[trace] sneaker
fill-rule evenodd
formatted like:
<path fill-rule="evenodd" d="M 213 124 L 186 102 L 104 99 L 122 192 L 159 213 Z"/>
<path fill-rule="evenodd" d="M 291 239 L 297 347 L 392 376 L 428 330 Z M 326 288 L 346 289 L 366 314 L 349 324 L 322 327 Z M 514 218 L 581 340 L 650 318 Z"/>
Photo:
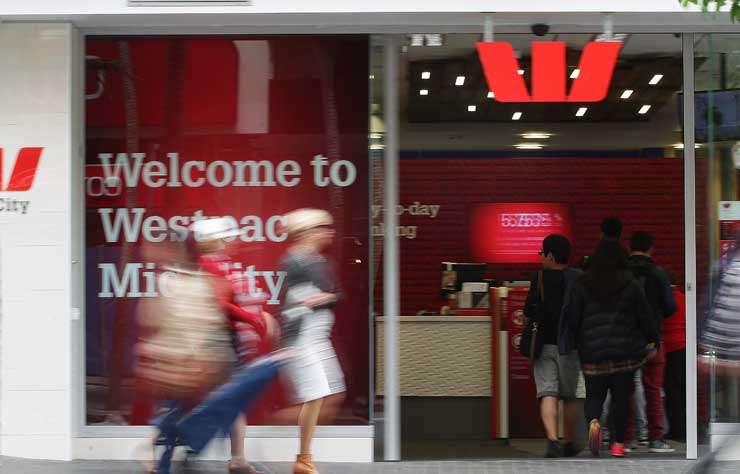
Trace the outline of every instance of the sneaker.
<path fill-rule="evenodd" d="M 639 449 L 639 445 L 638 442 L 634 441 L 629 444 L 625 446 L 625 452 L 630 453 Z"/>
<path fill-rule="evenodd" d="M 624 445 L 621 443 L 616 442 L 612 444 L 610 451 L 612 457 L 617 457 L 621 458 L 626 456 L 626 451 Z"/>
<path fill-rule="evenodd" d="M 668 453 L 675 452 L 675 449 L 670 446 L 666 441 L 662 440 L 654 440 L 649 442 L 649 452 L 654 453 Z"/>
<path fill-rule="evenodd" d="M 576 457 L 580 453 L 581 449 L 578 447 L 572 442 L 568 442 L 563 448 L 563 453 L 564 457 Z"/>
<path fill-rule="evenodd" d="M 563 456 L 563 450 L 559 442 L 550 440 L 548 440 L 544 458 L 558 458 Z"/>
<path fill-rule="evenodd" d="M 601 427 L 600 423 L 598 419 L 592 419 L 589 426 L 588 441 L 589 449 L 594 457 L 598 457 L 602 441 L 601 436 Z"/>

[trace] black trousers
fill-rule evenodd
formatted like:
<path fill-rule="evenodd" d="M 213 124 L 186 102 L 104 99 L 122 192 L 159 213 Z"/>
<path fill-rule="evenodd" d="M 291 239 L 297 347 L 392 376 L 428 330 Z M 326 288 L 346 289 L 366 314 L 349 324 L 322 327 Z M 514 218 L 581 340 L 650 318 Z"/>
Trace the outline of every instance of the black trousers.
<path fill-rule="evenodd" d="M 664 383 L 666 416 L 667 416 L 670 431 L 669 438 L 680 441 L 685 440 L 686 434 L 686 378 L 685 363 L 686 349 L 680 349 L 666 354 L 666 359 Z"/>
<path fill-rule="evenodd" d="M 584 410 L 587 425 L 592 420 L 601 418 L 603 405 L 608 392 L 611 392 L 610 418 L 612 427 L 611 440 L 615 442 L 623 443 L 624 441 L 627 421 L 630 395 L 633 383 L 634 371 L 628 372 L 594 376 L 585 375 L 586 395 Z"/>

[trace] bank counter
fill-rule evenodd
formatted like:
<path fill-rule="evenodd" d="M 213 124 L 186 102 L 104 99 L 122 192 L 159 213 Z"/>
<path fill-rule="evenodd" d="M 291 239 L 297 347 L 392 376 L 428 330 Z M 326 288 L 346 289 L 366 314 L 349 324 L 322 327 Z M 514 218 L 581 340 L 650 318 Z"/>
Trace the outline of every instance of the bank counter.
<path fill-rule="evenodd" d="M 512 434 L 519 437 L 539 437 L 541 432 L 533 383 L 531 379 L 529 361 L 518 354 L 518 343 L 524 322 L 522 309 L 528 288 L 522 285 L 512 287 L 490 288 L 491 307 L 485 315 L 429 315 L 400 317 L 400 394 L 406 405 L 413 406 L 412 400 L 422 400 L 426 406 L 461 414 L 467 409 L 477 411 L 474 422 L 481 423 L 481 409 L 485 410 L 485 434 L 490 438 L 507 438 Z M 385 348 L 384 317 L 380 316 L 375 318 L 376 350 L 376 384 L 378 396 L 384 394 L 384 352 Z M 509 427 L 513 420 L 518 428 L 511 434 Z M 482 433 L 463 433 L 474 437 Z"/>

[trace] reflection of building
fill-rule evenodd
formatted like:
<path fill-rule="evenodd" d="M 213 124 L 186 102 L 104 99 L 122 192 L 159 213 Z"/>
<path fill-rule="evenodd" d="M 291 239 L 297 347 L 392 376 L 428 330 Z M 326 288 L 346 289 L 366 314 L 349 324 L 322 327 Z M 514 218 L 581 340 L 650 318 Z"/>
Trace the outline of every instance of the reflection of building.
<path fill-rule="evenodd" d="M 350 15 L 330 11 L 325 1 L 298 8 L 285 3 L 245 6 L 184 6 L 177 10 L 66 2 L 63 11 L 32 10 L 19 0 L 6 0 L 0 8 L 0 55 L 5 65 L 0 84 L 0 142 L 4 173 L 0 203 L 27 202 L 26 212 L 0 212 L 0 270 L 2 274 L 2 342 L 0 349 L 0 453 L 15 456 L 130 458 L 130 447 L 147 433 L 137 427 L 93 425 L 144 422 L 152 407 L 138 397 L 132 375 L 136 298 L 117 307 L 96 277 L 106 268 L 109 285 L 147 294 L 156 275 L 140 243 L 177 240 L 193 215 L 233 216 L 244 233 L 238 257 L 244 271 L 259 272 L 266 290 L 279 293 L 280 277 L 273 266 L 281 250 L 280 214 L 303 205 L 330 207 L 338 221 L 343 242 L 333 249 L 348 294 L 335 336 L 351 390 L 336 427 L 319 429 L 318 459 L 369 461 L 383 440 L 388 459 L 398 456 L 399 432 L 373 425 L 382 418 L 386 428 L 400 428 L 399 412 L 393 410 L 393 363 L 379 372 L 372 356 L 394 316 L 402 316 L 404 338 L 424 342 L 414 328 L 435 333 L 432 341 L 443 343 L 448 330 L 461 340 L 452 360 L 465 361 L 465 341 L 473 341 L 467 375 L 474 379 L 491 364 L 488 316 L 471 314 L 423 320 L 421 314 L 439 312 L 439 262 L 472 262 L 470 211 L 478 205 L 565 204 L 570 214 L 521 211 L 506 217 L 506 227 L 517 230 L 558 226 L 568 219 L 576 256 L 588 255 L 598 237 L 597 223 L 606 214 L 619 214 L 628 232 L 645 228 L 658 237 L 658 257 L 688 289 L 690 361 L 696 317 L 707 309 L 701 295 L 712 293 L 712 269 L 720 251 L 717 202 L 739 200 L 736 170 L 738 37 L 727 26 L 696 14 L 682 15 L 677 1 L 651 2 L 649 8 L 674 12 L 614 12 L 613 18 L 623 44 L 606 100 L 596 103 L 502 103 L 490 91 L 475 52 L 485 22 L 480 10 L 499 6 L 426 4 L 429 13 L 403 2 L 378 2 Z M 586 7 L 556 2 L 552 12 L 493 13 L 495 40 L 511 44 L 527 87 L 535 77 L 530 53 L 532 41 L 565 41 L 568 87 L 580 76 L 579 60 L 584 47 L 604 32 L 602 11 L 614 10 L 614 3 L 592 2 Z M 455 399 L 416 380 L 429 405 L 451 414 L 476 413 L 476 436 L 488 436 L 488 401 L 504 383 L 489 372 Z M 490 262 L 486 280 L 525 281 L 537 266 L 539 238 L 510 233 L 508 259 Z M 689 372 L 689 397 L 698 405 L 699 421 L 689 416 L 687 455 L 695 455 L 700 442 L 690 436 L 703 421 L 738 422 L 734 385 L 720 380 L 715 413 L 702 417 L 705 387 L 694 388 L 698 374 Z M 96 158 L 102 153 L 145 153 L 137 183 L 106 178 Z M 384 189 L 395 184 L 401 202 L 441 205 L 438 215 L 403 214 L 390 233 L 382 211 Z M 44 147 L 37 173 L 26 191 L 7 189 L 12 165 L 23 147 Z M 295 437 L 292 428 L 255 426 L 250 433 L 255 451 L 270 460 L 288 456 L 273 440 Z M 381 313 L 396 276 L 399 280 L 398 312 L 375 322 L 367 319 Z M 178 166 L 176 177 L 160 167 L 176 158 L 191 164 L 186 177 Z M 387 80 L 384 59 L 400 60 L 399 77 Z M 533 37 L 528 24 L 549 21 L 552 33 Z M 426 408 L 401 394 L 399 406 L 423 414 Z M 416 39 L 387 34 L 417 32 L 421 25 L 437 31 Z M 327 156 L 326 172 L 317 179 L 311 159 Z M 399 236 L 400 264 L 393 266 L 392 250 L 386 245 Z M 357 167 L 353 181 L 342 166 L 330 166 L 346 159 Z M 400 149 L 399 171 L 383 164 Z M 397 115 L 389 118 L 388 101 L 398 100 Z M 241 186 L 253 171 L 260 177 L 252 186 Z M 313 186 L 328 179 L 347 186 Z M 409 371 L 401 346 L 400 371 Z M 115 220 L 119 208 L 133 219 Z M 391 390 L 375 400 L 378 385 Z M 257 410 L 265 421 L 272 405 Z M 494 240 L 481 231 L 481 246 Z M 375 412 L 387 402 L 390 412 Z M 381 340 L 395 341 L 391 331 Z"/>

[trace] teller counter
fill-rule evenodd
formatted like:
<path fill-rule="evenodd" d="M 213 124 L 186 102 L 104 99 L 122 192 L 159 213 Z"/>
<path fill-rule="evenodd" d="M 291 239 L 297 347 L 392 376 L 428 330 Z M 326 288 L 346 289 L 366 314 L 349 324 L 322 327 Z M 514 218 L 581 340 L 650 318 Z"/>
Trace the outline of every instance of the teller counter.
<path fill-rule="evenodd" d="M 400 349 L 400 396 L 405 397 L 491 397 L 492 360 L 491 316 L 401 316 L 399 325 Z M 384 352 L 385 346 L 384 317 L 376 317 L 376 382 L 378 395 L 384 395 Z"/>
<path fill-rule="evenodd" d="M 498 330 L 498 313 L 493 311 L 493 316 L 400 316 L 399 322 L 400 355 L 399 359 L 400 393 L 402 409 L 402 428 L 407 438 L 432 439 L 476 439 L 507 438 L 509 434 L 508 408 L 508 367 L 506 363 L 508 351 L 508 332 Z M 382 316 L 375 319 L 376 358 L 375 369 L 377 394 L 382 397 L 385 392 L 384 381 L 385 321 Z"/>

